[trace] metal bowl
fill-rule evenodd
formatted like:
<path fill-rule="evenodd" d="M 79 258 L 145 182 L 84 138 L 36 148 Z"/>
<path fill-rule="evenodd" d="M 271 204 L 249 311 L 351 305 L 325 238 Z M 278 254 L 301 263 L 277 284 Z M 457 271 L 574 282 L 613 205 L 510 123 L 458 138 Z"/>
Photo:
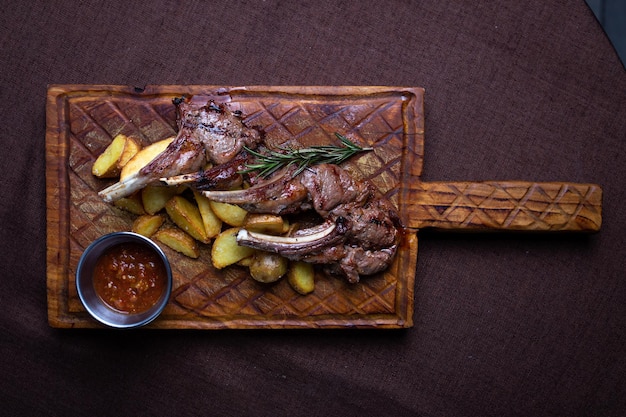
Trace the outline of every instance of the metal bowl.
<path fill-rule="evenodd" d="M 143 326 L 154 320 L 162 311 L 168 302 L 172 289 L 172 274 L 170 265 L 166 256 L 159 246 L 149 239 L 141 235 L 130 232 L 117 232 L 102 236 L 87 247 L 83 253 L 79 261 L 76 274 L 76 285 L 79 297 L 84 307 L 92 317 L 101 323 L 114 328 L 131 328 Z M 95 265 L 97 261 L 107 249 L 120 244 L 129 242 L 143 245 L 154 251 L 163 262 L 166 273 L 166 284 L 163 292 L 157 302 L 147 310 L 136 314 L 121 312 L 110 307 L 104 302 L 96 292 L 93 281 Z"/>

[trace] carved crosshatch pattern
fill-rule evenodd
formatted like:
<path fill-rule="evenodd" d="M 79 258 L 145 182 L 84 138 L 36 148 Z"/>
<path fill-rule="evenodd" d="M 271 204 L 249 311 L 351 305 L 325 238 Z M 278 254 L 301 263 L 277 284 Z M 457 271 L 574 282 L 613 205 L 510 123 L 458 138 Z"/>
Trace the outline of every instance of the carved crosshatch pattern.
<path fill-rule="evenodd" d="M 433 227 L 441 229 L 490 229 L 544 231 L 597 231 L 601 225 L 601 211 L 602 191 L 600 187 L 594 184 L 552 183 L 535 183 L 515 181 L 501 182 L 487 182 L 478 183 L 462 182 L 438 183 L 423 183 L 414 187 L 412 197 L 416 204 L 413 207 L 410 226 L 418 228 Z"/>
<path fill-rule="evenodd" d="M 211 266 L 209 245 L 204 246 L 196 261 L 163 247 L 171 261 L 174 275 L 174 287 L 170 302 L 161 317 L 149 326 L 167 328 L 321 327 L 407 327 L 412 325 L 412 296 L 417 248 L 415 233 L 407 233 L 395 263 L 384 273 L 366 278 L 356 285 L 348 284 L 342 279 L 317 272 L 315 292 L 306 296 L 296 294 L 285 280 L 273 285 L 260 284 L 250 278 L 245 268 L 234 266 L 218 271 Z M 74 272 L 82 250 L 97 237 L 109 232 L 130 229 L 134 216 L 103 202 L 97 193 L 111 182 L 93 178 L 91 164 L 117 134 L 122 133 L 139 138 L 144 145 L 174 135 L 176 131 L 173 98 L 184 94 L 206 93 L 212 90 L 195 91 L 193 87 L 144 94 L 122 91 L 72 88 L 52 93 L 58 128 L 51 132 L 50 107 L 49 112 L 47 144 L 52 152 L 48 157 L 49 187 L 67 187 L 67 210 L 61 201 L 58 211 L 62 233 L 49 235 L 49 243 L 56 240 L 62 258 L 67 255 L 66 265 L 49 266 L 49 311 L 51 324 L 61 327 L 90 327 L 95 325 L 86 315 L 78 299 L 74 283 Z M 274 146 L 303 147 L 315 144 L 338 143 L 333 132 L 341 132 L 362 145 L 374 147 L 374 151 L 355 157 L 344 166 L 358 178 L 368 178 L 398 206 L 400 202 L 399 185 L 402 180 L 403 149 L 410 149 L 402 143 L 411 139 L 416 110 L 421 111 L 421 95 L 415 98 L 410 91 L 389 89 L 355 90 L 347 88 L 321 94 L 276 92 L 263 89 L 210 95 L 217 101 L 224 101 L 235 110 L 241 110 L 247 124 L 259 127 L 265 131 L 268 143 Z M 67 175 L 57 184 L 51 184 L 50 177 L 55 173 Z M 64 242 L 63 225 L 67 226 L 67 243 Z M 407 106 L 407 93 L 412 102 Z"/>

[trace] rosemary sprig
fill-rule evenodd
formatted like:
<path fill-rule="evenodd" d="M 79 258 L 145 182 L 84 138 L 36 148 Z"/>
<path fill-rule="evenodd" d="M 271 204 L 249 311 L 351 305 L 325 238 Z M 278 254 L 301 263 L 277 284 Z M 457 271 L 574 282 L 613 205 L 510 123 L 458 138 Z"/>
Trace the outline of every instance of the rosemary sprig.
<path fill-rule="evenodd" d="M 373 150 L 370 147 L 364 148 L 354 143 L 344 136 L 338 133 L 334 133 L 341 142 L 343 146 L 328 145 L 318 145 L 300 149 L 287 148 L 279 147 L 280 151 L 270 151 L 266 154 L 245 148 L 245 150 L 256 157 L 256 162 L 246 164 L 246 168 L 243 173 L 258 171 L 260 176 L 266 178 L 281 168 L 297 165 L 297 169 L 292 176 L 296 176 L 310 166 L 323 163 L 335 164 L 339 164 L 354 155 L 361 152 Z"/>

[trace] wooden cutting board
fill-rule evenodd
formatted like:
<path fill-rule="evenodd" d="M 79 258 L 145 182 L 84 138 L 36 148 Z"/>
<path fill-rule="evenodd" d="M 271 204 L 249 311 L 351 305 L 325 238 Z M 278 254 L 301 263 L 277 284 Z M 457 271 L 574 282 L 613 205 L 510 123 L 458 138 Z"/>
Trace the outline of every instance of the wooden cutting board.
<path fill-rule="evenodd" d="M 200 258 L 192 260 L 163 246 L 173 268 L 174 287 L 170 302 L 160 317 L 147 327 L 166 329 L 281 328 L 403 328 L 412 326 L 414 284 L 417 256 L 417 231 L 425 227 L 471 230 L 594 231 L 600 229 L 602 189 L 594 184 L 505 182 L 421 182 L 424 142 L 423 88 L 412 87 L 286 87 L 152 86 L 142 89 L 123 86 L 82 85 L 52 85 L 48 90 L 46 109 L 47 279 L 49 324 L 54 327 L 69 328 L 101 327 L 83 309 L 76 292 L 74 274 L 81 253 L 93 240 L 109 232 L 130 230 L 134 216 L 103 202 L 97 192 L 114 182 L 95 178 L 91 173 L 92 163 L 118 133 L 139 137 L 144 145 L 174 135 L 176 131 L 173 98 L 188 95 L 229 103 L 232 109 L 241 110 L 247 124 L 262 127 L 271 145 L 308 145 L 336 143 L 334 131 L 358 138 L 360 144 L 373 147 L 373 151 L 356 156 L 344 165 L 354 176 L 371 180 L 397 207 L 406 230 L 393 265 L 385 272 L 364 279 L 355 285 L 317 271 L 315 292 L 306 296 L 296 294 L 285 280 L 270 285 L 258 283 L 249 277 L 245 268 L 234 266 L 218 271 L 211 266 L 209 245 L 202 247 Z"/>

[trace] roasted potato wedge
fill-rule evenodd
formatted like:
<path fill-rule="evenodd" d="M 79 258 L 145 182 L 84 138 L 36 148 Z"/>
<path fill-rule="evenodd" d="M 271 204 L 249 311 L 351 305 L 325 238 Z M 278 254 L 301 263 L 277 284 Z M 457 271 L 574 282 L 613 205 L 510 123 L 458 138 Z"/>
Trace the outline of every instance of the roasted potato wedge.
<path fill-rule="evenodd" d="M 142 215 L 146 214 L 145 210 L 142 203 L 139 193 L 132 194 L 134 195 L 116 200 L 113 204 L 116 207 L 134 214 L 138 215 Z"/>
<path fill-rule="evenodd" d="M 137 217 L 133 223 L 131 230 L 136 233 L 140 234 L 147 237 L 151 237 L 163 224 L 165 220 L 165 215 L 153 215 L 147 214 Z"/>
<path fill-rule="evenodd" d="M 311 293 L 315 287 L 315 279 L 314 281 L 315 274 L 313 265 L 302 261 L 291 261 L 289 267 L 287 277 L 288 282 L 295 291 L 303 295 Z"/>
<path fill-rule="evenodd" d="M 164 139 L 151 144 L 142 149 L 138 152 L 125 164 L 120 173 L 120 181 L 122 181 L 128 176 L 137 172 L 153 160 L 157 156 L 166 149 L 169 144 L 174 140 L 174 136 L 170 138 Z"/>
<path fill-rule="evenodd" d="M 172 227 L 166 227 L 157 231 L 153 236 L 154 239 L 164 244 L 174 250 L 194 259 L 199 257 L 198 245 L 196 240 L 182 230 Z"/>
<path fill-rule="evenodd" d="M 157 185 L 148 185 L 142 189 L 141 194 L 142 201 L 145 211 L 149 214 L 154 214 L 164 209 L 167 202 L 174 196 L 180 192 L 178 187 L 168 187 Z"/>
<path fill-rule="evenodd" d="M 210 202 L 205 196 L 199 193 L 194 191 L 194 197 L 200 213 L 202 220 L 204 224 L 205 230 L 209 239 L 217 236 L 220 232 L 222 228 L 222 221 L 213 211 L 211 207 Z"/>
<path fill-rule="evenodd" d="M 128 137 L 124 135 L 117 135 L 120 136 L 125 136 L 126 140 L 124 148 L 119 160 L 118 165 L 120 169 L 124 167 L 142 148 L 140 142 L 136 139 L 132 137 Z"/>
<path fill-rule="evenodd" d="M 241 246 L 237 243 L 236 236 L 240 229 L 239 227 L 235 227 L 226 230 L 219 234 L 213 242 L 211 254 L 213 264 L 215 268 L 221 269 L 225 267 L 236 263 L 247 257 L 251 256 L 255 253 L 255 249 L 245 246 Z"/>
<path fill-rule="evenodd" d="M 248 213 L 244 219 L 242 227 L 250 231 L 268 234 L 279 235 L 288 231 L 289 225 L 287 220 L 282 218 L 281 216 L 269 214 L 262 214 Z"/>
<path fill-rule="evenodd" d="M 236 205 L 225 203 L 218 202 L 214 201 L 210 201 L 211 208 L 217 217 L 221 219 L 225 223 L 231 226 L 239 227 L 244 224 L 244 220 L 247 214 L 247 211 Z"/>
<path fill-rule="evenodd" d="M 177 226 L 197 240 L 203 243 L 208 243 L 209 241 L 200 212 L 197 206 L 182 196 L 178 195 L 171 198 L 165 205 L 165 209 L 169 217 Z"/>
<path fill-rule="evenodd" d="M 127 141 L 126 136 L 122 135 L 117 135 L 107 147 L 98 157 L 95 161 L 92 167 L 92 174 L 99 178 L 108 178 L 117 177 L 120 173 L 120 167 L 119 163 Z"/>
<path fill-rule="evenodd" d="M 236 264 L 240 266 L 249 267 L 251 264 L 253 259 L 253 255 L 251 255 L 236 262 Z"/>
<path fill-rule="evenodd" d="M 264 251 L 256 251 L 253 255 L 249 267 L 251 277 L 257 281 L 264 283 L 269 283 L 277 281 L 287 273 L 289 261 L 285 258 L 278 254 Z"/>

